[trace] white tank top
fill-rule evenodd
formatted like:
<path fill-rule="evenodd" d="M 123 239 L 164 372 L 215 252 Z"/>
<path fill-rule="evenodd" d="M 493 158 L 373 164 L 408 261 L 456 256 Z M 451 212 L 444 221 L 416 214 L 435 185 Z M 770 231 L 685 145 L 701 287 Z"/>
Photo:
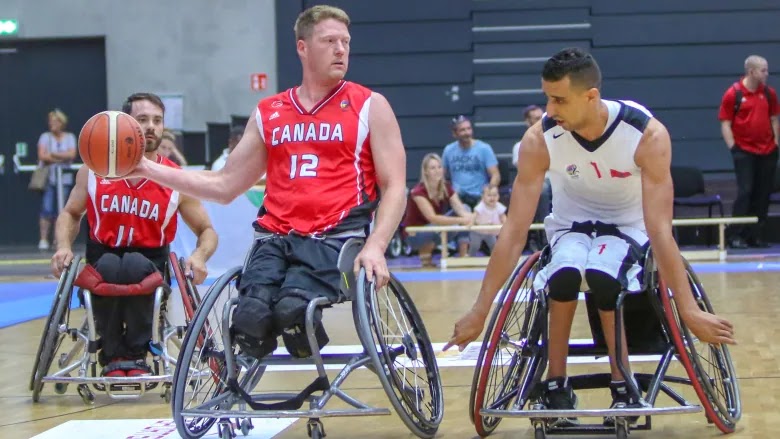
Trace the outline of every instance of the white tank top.
<path fill-rule="evenodd" d="M 552 190 L 552 212 L 545 220 L 546 229 L 570 228 L 573 222 L 595 221 L 645 230 L 643 215 L 640 168 L 635 163 L 634 156 L 644 131 L 652 115 L 646 108 L 632 101 L 616 101 L 602 100 L 607 106 L 609 114 L 605 132 L 593 141 L 586 140 L 574 132 L 566 131 L 544 113 L 542 124 L 544 137 L 550 158 L 549 174 Z"/>

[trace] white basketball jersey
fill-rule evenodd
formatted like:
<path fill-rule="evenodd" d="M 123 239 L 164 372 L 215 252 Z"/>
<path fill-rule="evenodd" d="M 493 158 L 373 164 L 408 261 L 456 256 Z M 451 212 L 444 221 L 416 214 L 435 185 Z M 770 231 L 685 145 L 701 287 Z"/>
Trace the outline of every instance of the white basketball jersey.
<path fill-rule="evenodd" d="M 544 135 L 550 158 L 549 174 L 552 190 L 552 213 L 544 220 L 548 231 L 571 227 L 573 222 L 600 221 L 604 223 L 637 228 L 644 231 L 640 169 L 634 161 L 634 156 L 645 129 L 652 115 L 646 108 L 632 101 L 616 101 L 602 100 L 607 106 L 609 113 L 606 129 L 602 136 L 592 141 L 586 140 L 574 132 L 566 131 L 545 114 L 542 123 Z"/>

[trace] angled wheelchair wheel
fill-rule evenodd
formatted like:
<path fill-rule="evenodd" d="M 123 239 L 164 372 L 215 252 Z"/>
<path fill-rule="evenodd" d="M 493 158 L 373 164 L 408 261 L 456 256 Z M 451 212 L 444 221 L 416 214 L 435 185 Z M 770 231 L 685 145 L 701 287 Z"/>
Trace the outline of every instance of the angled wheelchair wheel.
<path fill-rule="evenodd" d="M 408 293 L 397 279 L 392 275 L 388 285 L 377 290 L 374 283 L 367 280 L 362 269 L 357 281 L 357 297 L 353 305 L 359 335 L 364 347 L 371 358 L 376 373 L 395 410 L 412 433 L 422 438 L 430 438 L 435 435 L 443 416 L 443 397 L 441 381 L 433 349 L 422 319 Z"/>
<path fill-rule="evenodd" d="M 217 419 L 208 417 L 182 417 L 182 410 L 196 409 L 213 411 L 229 409 L 233 402 L 227 391 L 227 368 L 225 360 L 226 350 L 223 340 L 224 305 L 231 299 L 238 297 L 238 282 L 241 272 L 241 267 L 235 267 L 224 274 L 211 286 L 197 310 L 183 340 L 173 378 L 172 412 L 180 437 L 191 439 L 201 437 L 213 426 Z M 250 373 L 255 370 L 249 367 Z"/>
<path fill-rule="evenodd" d="M 470 398 L 470 407 L 469 414 L 478 434 L 483 437 L 492 433 L 503 418 L 480 415 L 481 409 L 492 409 L 505 410 L 516 400 L 519 407 L 525 406 L 534 385 L 540 378 L 546 364 L 546 350 L 542 342 L 545 336 L 547 314 L 544 292 L 537 293 L 533 288 L 533 280 L 540 267 L 540 253 L 536 252 L 517 267 L 502 289 L 497 305 L 494 309 L 480 351 L 474 373 Z"/>
<path fill-rule="evenodd" d="M 44 326 L 33 368 L 30 383 L 30 389 L 33 393 L 33 401 L 38 403 L 43 386 L 42 380 L 48 373 L 56 353 L 62 341 L 66 334 L 60 332 L 60 326 L 68 324 L 74 280 L 79 270 L 80 257 L 75 255 L 69 266 L 62 272 L 53 300 L 51 309 Z"/>
<path fill-rule="evenodd" d="M 667 320 L 670 336 L 678 353 L 678 357 L 684 367 L 701 402 L 708 420 L 724 433 L 730 433 L 734 431 L 742 412 L 738 381 L 728 346 L 705 343 L 697 339 L 681 319 L 679 310 L 673 294 L 668 288 L 662 277 L 658 276 L 659 294 Z M 688 262 L 684 261 L 687 277 L 695 300 L 701 310 L 715 314 L 712 306 L 701 283 Z"/>
<path fill-rule="evenodd" d="M 172 252 L 169 255 L 169 263 L 179 288 L 181 294 L 187 325 L 192 321 L 195 311 L 200 306 L 201 299 L 197 289 L 192 283 L 191 279 L 185 275 L 183 258 L 177 259 L 176 253 Z"/>

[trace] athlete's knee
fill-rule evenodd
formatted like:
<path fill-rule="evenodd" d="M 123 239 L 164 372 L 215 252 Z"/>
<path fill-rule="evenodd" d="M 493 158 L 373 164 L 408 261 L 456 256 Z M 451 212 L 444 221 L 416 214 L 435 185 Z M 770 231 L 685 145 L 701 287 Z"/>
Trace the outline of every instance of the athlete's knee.
<path fill-rule="evenodd" d="M 93 264 L 94 268 L 100 275 L 105 283 L 114 284 L 119 284 L 121 277 L 121 259 L 118 255 L 110 253 L 105 253 Z"/>
<path fill-rule="evenodd" d="M 262 339 L 272 332 L 272 314 L 270 304 L 274 289 L 264 285 L 252 285 L 242 290 L 237 304 L 233 312 L 233 328 L 238 331 L 257 338 Z"/>
<path fill-rule="evenodd" d="M 612 276 L 600 270 L 588 268 L 585 273 L 585 277 L 594 300 L 599 310 L 606 311 L 615 311 L 617 299 L 622 289 L 620 282 Z"/>
<path fill-rule="evenodd" d="M 559 269 L 551 275 L 548 281 L 549 297 L 553 300 L 560 302 L 569 302 L 577 300 L 580 290 L 582 280 L 582 276 L 580 270 L 574 267 L 564 267 Z"/>
<path fill-rule="evenodd" d="M 285 290 L 280 294 L 280 298 L 273 306 L 273 312 L 274 328 L 277 333 L 281 333 L 286 348 L 291 355 L 304 358 L 312 354 L 306 331 L 306 311 L 310 302 L 320 296 L 305 290 L 294 288 Z M 319 348 L 325 347 L 329 340 L 322 324 L 322 310 L 319 308 L 314 311 L 314 334 Z"/>

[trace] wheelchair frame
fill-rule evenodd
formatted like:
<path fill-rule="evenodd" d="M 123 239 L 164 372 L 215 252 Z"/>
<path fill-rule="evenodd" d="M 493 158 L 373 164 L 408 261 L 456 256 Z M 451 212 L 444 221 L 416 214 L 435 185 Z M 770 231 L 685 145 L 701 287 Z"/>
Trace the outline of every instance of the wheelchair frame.
<path fill-rule="evenodd" d="M 170 402 L 173 373 L 171 366 L 176 366 L 176 360 L 168 353 L 168 341 L 180 348 L 179 340 L 187 327 L 173 327 L 166 319 L 167 296 L 172 292 L 167 283 L 169 273 L 164 274 L 167 282 L 155 289 L 151 345 L 159 351 L 152 353 L 152 375 L 137 377 L 99 377 L 97 354 L 99 343 L 92 306 L 92 293 L 85 289 L 81 290 L 80 301 L 85 313 L 82 323 L 75 327 L 71 327 L 70 314 L 75 279 L 79 271 L 81 260 L 80 256 L 76 256 L 62 273 L 53 301 L 52 309 L 45 324 L 30 382 L 34 402 L 39 402 L 44 383 L 55 383 L 55 393 L 64 394 L 69 384 L 75 384 L 84 404 L 93 404 L 95 397 L 91 388 L 107 394 L 110 398 L 120 400 L 137 399 L 160 384 L 164 386 L 161 396 L 166 402 Z M 190 279 L 183 275 L 183 260 L 177 260 L 175 253 L 170 253 L 168 264 L 178 283 L 185 309 L 185 317 L 188 323 L 199 303 L 200 298 Z M 48 373 L 66 335 L 70 337 L 74 343 L 68 352 L 61 352 L 56 360 L 59 371 Z"/>
<path fill-rule="evenodd" d="M 707 345 L 710 356 L 715 356 L 721 383 L 709 376 L 697 356 L 695 345 L 697 341 L 679 317 L 673 294 L 659 275 L 651 251 L 646 254 L 642 294 L 647 294 L 660 324 L 666 346 L 655 354 L 662 354 L 654 374 L 633 374 L 639 385 L 646 394 L 642 397 L 621 361 L 617 366 L 626 380 L 629 392 L 642 403 L 643 408 L 579 410 L 547 410 L 542 403 L 539 384 L 547 364 L 547 297 L 545 291 L 533 289 L 533 279 L 549 257 L 549 247 L 541 252 L 537 252 L 518 265 L 503 288 L 483 341 L 474 375 L 470 403 L 470 415 L 478 434 L 483 437 L 491 434 L 504 417 L 530 418 L 537 438 L 542 439 L 548 434 L 569 433 L 603 433 L 615 432 L 618 438 L 626 438 L 630 430 L 650 430 L 652 415 L 695 413 L 704 410 L 708 421 L 725 433 L 732 432 L 741 415 L 739 388 L 728 348 L 723 345 Z M 511 371 L 499 380 L 502 394 L 489 398 L 485 396 L 492 372 L 504 366 L 495 364 L 497 351 L 506 349 L 512 352 Z M 615 418 L 615 427 L 592 424 L 577 426 L 554 426 L 548 420 L 564 417 L 598 417 L 611 416 Z M 611 380 L 610 373 L 570 376 L 573 389 L 606 388 Z M 701 309 L 713 313 L 712 307 L 701 284 L 689 264 L 684 261 L 689 283 Z M 623 290 L 618 297 L 615 316 L 616 344 L 616 358 L 622 358 L 621 330 L 624 326 L 624 302 L 629 293 Z M 517 320 L 521 328 L 518 341 L 507 335 L 507 318 L 514 308 L 524 307 L 522 321 Z M 582 346 L 570 345 L 570 356 L 607 356 L 606 347 L 594 344 Z M 702 405 L 693 405 L 664 382 L 692 385 Z M 688 378 L 667 376 L 667 371 L 676 356 L 686 370 Z M 662 392 L 678 403 L 678 407 L 654 407 L 656 397 Z M 627 419 L 633 416 L 645 416 L 645 423 L 633 426 Z M 527 280 L 529 285 L 524 292 L 529 296 L 518 302 L 518 291 L 523 289 Z M 722 385 L 725 391 L 719 394 L 712 387 Z M 720 396 L 729 401 L 719 401 Z"/>
<path fill-rule="evenodd" d="M 235 350 L 230 331 L 230 318 L 238 296 L 228 297 L 220 309 L 212 310 L 225 289 L 239 282 L 243 267 L 233 268 L 218 279 L 205 297 L 183 342 L 178 360 L 180 364 L 190 364 L 190 369 L 178 367 L 174 375 L 173 414 L 180 435 L 185 438 L 199 438 L 217 422 L 220 438 L 233 438 L 236 426 L 246 435 L 252 427 L 250 418 L 308 418 L 307 431 L 311 438 L 322 438 L 326 434 L 320 418 L 349 416 L 390 415 L 390 409 L 372 407 L 349 395 L 339 387 L 352 372 L 364 366 L 377 375 L 393 406 L 409 429 L 420 438 L 434 437 L 443 416 L 443 399 L 441 383 L 433 350 L 422 320 L 408 294 L 394 276 L 387 287 L 398 301 L 404 324 L 401 344 L 393 348 L 377 333 L 384 322 L 378 314 L 378 293 L 373 283 L 366 282 L 364 269 L 356 278 L 352 272 L 352 262 L 362 246 L 362 240 L 350 239 L 345 243 L 339 256 L 339 267 L 343 275 L 342 290 L 350 301 L 359 337 L 364 348 L 361 354 L 325 354 L 320 352 L 314 333 L 314 316 L 317 308 L 333 305 L 327 298 L 317 298 L 307 305 L 305 325 L 312 356 L 304 360 L 283 354 L 271 354 L 259 360 L 246 356 Z M 272 393 L 250 394 L 260 381 L 267 367 L 274 365 L 298 365 L 314 363 L 318 374 L 316 380 L 300 393 Z M 399 360 L 423 363 L 428 387 L 411 389 L 394 371 Z M 208 375 L 217 387 L 202 402 L 186 407 L 195 397 L 197 390 L 193 381 Z M 325 372 L 325 364 L 345 364 L 332 382 Z M 353 408 L 328 410 L 324 407 L 335 396 Z M 208 365 L 209 373 L 190 373 L 198 363 Z M 212 319 L 221 315 L 221 322 L 209 322 L 208 314 L 215 310 Z M 219 331 L 219 341 L 208 338 Z M 188 389 L 194 394 L 188 401 L 185 395 Z M 429 414 L 420 409 L 420 405 L 428 405 Z M 426 392 L 430 392 L 430 400 L 422 401 Z M 309 409 L 300 409 L 308 401 Z M 219 342 L 223 352 L 217 351 Z"/>

